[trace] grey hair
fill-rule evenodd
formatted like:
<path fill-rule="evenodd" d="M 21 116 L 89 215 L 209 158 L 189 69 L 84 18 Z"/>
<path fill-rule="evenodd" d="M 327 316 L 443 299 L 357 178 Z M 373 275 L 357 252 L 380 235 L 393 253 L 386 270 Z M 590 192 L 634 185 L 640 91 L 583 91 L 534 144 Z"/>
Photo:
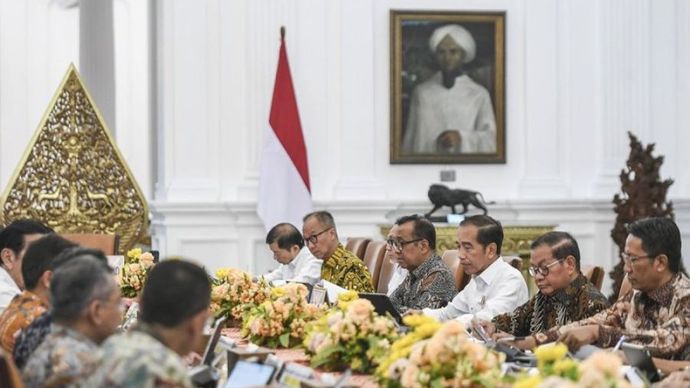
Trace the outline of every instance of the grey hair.
<path fill-rule="evenodd" d="M 71 259 L 56 269 L 53 274 L 50 284 L 50 289 L 52 305 L 52 314 L 55 321 L 60 322 L 72 322 L 78 319 L 92 300 L 106 300 L 114 289 L 112 269 L 105 263 L 93 255 L 87 254 L 82 254 Z"/>

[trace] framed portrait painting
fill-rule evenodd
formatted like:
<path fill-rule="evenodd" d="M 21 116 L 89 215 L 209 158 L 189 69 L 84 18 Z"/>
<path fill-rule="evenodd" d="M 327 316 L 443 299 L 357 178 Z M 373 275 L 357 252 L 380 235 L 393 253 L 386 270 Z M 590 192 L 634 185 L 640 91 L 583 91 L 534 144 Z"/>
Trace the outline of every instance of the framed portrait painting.
<path fill-rule="evenodd" d="M 440 12 L 391 10 L 390 15 L 391 42 L 390 57 L 390 93 L 391 115 L 390 140 L 390 162 L 394 164 L 407 163 L 455 164 L 464 163 L 506 163 L 505 123 L 505 12 Z"/>

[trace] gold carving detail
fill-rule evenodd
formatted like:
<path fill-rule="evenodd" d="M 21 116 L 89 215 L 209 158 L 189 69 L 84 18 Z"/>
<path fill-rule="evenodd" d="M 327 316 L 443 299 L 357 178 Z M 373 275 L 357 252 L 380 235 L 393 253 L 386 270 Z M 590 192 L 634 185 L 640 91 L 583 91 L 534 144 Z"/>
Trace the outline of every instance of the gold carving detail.
<path fill-rule="evenodd" d="M 41 220 L 59 233 L 93 233 L 116 234 L 120 236 L 120 250 L 125 251 L 135 245 L 146 232 L 148 224 L 148 208 L 144 197 L 108 130 L 106 125 L 74 66 L 70 65 L 69 69 L 48 108 L 2 198 L 2 215 L 4 224 L 23 218 Z"/>

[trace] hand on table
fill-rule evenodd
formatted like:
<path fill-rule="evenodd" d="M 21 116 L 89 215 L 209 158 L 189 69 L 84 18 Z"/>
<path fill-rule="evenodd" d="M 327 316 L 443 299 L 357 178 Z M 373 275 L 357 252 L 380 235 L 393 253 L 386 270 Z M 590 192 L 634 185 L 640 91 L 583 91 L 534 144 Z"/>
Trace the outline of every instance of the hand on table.
<path fill-rule="evenodd" d="M 599 327 L 595 325 L 585 326 L 570 328 L 558 337 L 558 342 L 561 342 L 568 346 L 569 350 L 574 352 L 580 349 L 583 345 L 592 344 L 598 340 L 599 334 Z"/>

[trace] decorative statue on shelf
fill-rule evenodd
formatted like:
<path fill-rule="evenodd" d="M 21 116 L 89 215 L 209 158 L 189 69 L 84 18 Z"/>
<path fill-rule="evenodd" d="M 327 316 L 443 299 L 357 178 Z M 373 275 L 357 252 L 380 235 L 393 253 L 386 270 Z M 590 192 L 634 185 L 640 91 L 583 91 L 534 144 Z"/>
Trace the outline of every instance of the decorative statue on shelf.
<path fill-rule="evenodd" d="M 477 208 L 482 210 L 485 216 L 488 212 L 485 205 L 494 204 L 494 201 L 486 202 L 480 192 L 462 189 L 451 189 L 444 185 L 436 184 L 432 184 L 428 191 L 428 197 L 434 206 L 432 210 L 424 215 L 431 220 L 431 214 L 444 206 L 450 206 L 453 214 L 464 214 L 468 211 L 468 206 L 473 205 Z M 459 213 L 456 211 L 456 205 L 463 205 L 463 210 Z"/>

